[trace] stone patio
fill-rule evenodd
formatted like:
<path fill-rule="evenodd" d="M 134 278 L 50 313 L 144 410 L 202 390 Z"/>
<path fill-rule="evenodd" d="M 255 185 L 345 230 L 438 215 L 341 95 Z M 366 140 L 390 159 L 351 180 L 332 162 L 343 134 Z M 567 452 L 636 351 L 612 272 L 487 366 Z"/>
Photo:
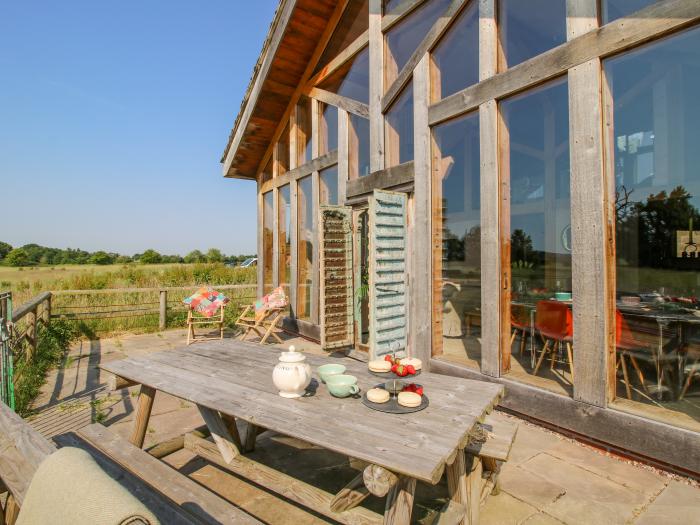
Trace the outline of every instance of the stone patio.
<path fill-rule="evenodd" d="M 517 420 L 520 426 L 509 461 L 502 470 L 502 494 L 490 497 L 482 510 L 483 524 L 683 524 L 700 523 L 700 490 L 695 482 L 613 456 L 499 411 L 497 417 Z M 48 438 L 98 420 L 126 438 L 129 433 L 137 388 L 110 393 L 105 388 L 106 379 L 97 368 L 100 363 L 172 348 L 185 344 L 185 330 L 170 330 L 161 333 L 123 336 L 75 343 L 61 368 L 52 372 L 34 405 L 36 415 L 31 418 L 31 424 Z M 165 458 L 168 463 L 267 523 L 274 524 L 326 523 L 327 520 L 197 458 L 183 449 Z M 260 436 L 255 459 L 334 492 L 356 475 L 345 458 L 296 440 L 266 432 Z M 203 424 L 195 406 L 171 396 L 160 394 L 156 396 L 145 447 L 184 433 Z M 418 485 L 415 519 L 421 523 L 430 523 L 447 496 L 444 482 L 434 487 Z M 320 353 L 318 345 L 299 338 L 291 338 L 285 342 L 307 352 Z M 365 503 L 375 510 L 383 509 L 383 501 L 370 497 Z"/>

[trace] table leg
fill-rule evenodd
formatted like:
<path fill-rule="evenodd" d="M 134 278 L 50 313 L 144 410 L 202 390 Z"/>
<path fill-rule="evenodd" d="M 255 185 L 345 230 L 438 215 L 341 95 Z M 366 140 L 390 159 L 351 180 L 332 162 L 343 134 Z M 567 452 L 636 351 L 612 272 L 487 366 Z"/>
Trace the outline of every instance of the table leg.
<path fill-rule="evenodd" d="M 129 441 L 138 448 L 142 448 L 144 443 L 156 391 L 154 388 L 142 384 L 140 391 L 134 422 L 133 430 Z"/>
<path fill-rule="evenodd" d="M 225 462 L 229 463 L 240 454 L 239 450 L 235 443 L 235 439 L 232 434 L 227 424 L 218 412 L 204 406 L 198 405 L 198 409 L 212 436 Z"/>
<path fill-rule="evenodd" d="M 480 458 L 460 451 L 452 465 L 447 466 L 447 475 L 448 489 L 450 497 L 454 502 L 465 506 L 465 515 L 464 519 L 461 523 L 464 525 L 476 525 L 479 521 L 479 511 L 481 494 L 482 474 L 482 466 Z"/>
<path fill-rule="evenodd" d="M 247 423 L 245 439 L 243 447 L 245 452 L 248 453 L 253 452 L 255 449 L 256 439 L 259 432 L 259 427 L 251 423 Z"/>
<path fill-rule="evenodd" d="M 416 479 L 405 476 L 400 476 L 397 482 L 392 488 L 387 496 L 383 523 L 386 525 L 408 525 L 410 522 L 414 500 L 414 496 L 416 485 Z"/>

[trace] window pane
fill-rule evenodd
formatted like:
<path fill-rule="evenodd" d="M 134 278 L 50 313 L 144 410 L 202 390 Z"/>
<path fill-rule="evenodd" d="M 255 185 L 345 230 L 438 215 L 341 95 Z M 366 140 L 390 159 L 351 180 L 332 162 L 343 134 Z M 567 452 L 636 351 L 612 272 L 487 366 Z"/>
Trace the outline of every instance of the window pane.
<path fill-rule="evenodd" d="M 433 157 L 434 191 L 442 209 L 441 224 L 435 226 L 435 234 L 441 236 L 442 255 L 440 261 L 436 261 L 436 266 L 440 266 L 441 280 L 435 282 L 434 292 L 442 302 L 442 353 L 444 358 L 479 368 L 481 359 L 481 294 L 480 183 L 479 127 L 478 114 L 471 114 L 434 127 L 435 153 Z"/>
<path fill-rule="evenodd" d="M 401 4 L 403 0 L 385 0 L 384 3 L 384 13 L 388 13 L 395 9 L 397 6 Z"/>
<path fill-rule="evenodd" d="M 298 165 L 302 165 L 312 160 L 312 118 L 311 99 L 306 97 L 302 97 L 297 107 L 297 153 Z"/>
<path fill-rule="evenodd" d="M 320 203 L 330 205 L 338 205 L 338 167 L 336 165 L 320 171 Z"/>
<path fill-rule="evenodd" d="M 277 144 L 277 154 L 278 176 L 286 173 L 289 169 L 289 150 L 290 146 L 289 133 L 289 124 L 287 124 L 281 134 Z"/>
<path fill-rule="evenodd" d="M 352 179 L 368 175 L 370 173 L 369 156 L 369 120 L 351 113 L 350 117 L 349 136 L 349 177 Z"/>
<path fill-rule="evenodd" d="M 605 24 L 619 18 L 630 15 L 643 8 L 658 2 L 660 0 L 603 0 L 603 20 Z"/>
<path fill-rule="evenodd" d="M 323 104 L 321 106 L 322 110 L 319 131 L 320 136 L 319 153 L 321 155 L 338 149 L 338 110 L 335 106 Z"/>
<path fill-rule="evenodd" d="M 431 0 L 426 2 L 391 29 L 386 34 L 386 75 L 385 90 L 388 88 L 439 17 L 447 8 L 452 0 Z"/>
<path fill-rule="evenodd" d="M 320 70 L 368 29 L 369 15 L 369 0 L 351 0 L 347 5 L 335 30 L 320 59 L 318 64 L 315 69 L 314 74 Z"/>
<path fill-rule="evenodd" d="M 273 166 L 272 159 L 269 159 L 261 173 L 261 180 L 263 183 L 272 179 L 273 177 Z"/>
<path fill-rule="evenodd" d="M 540 54 L 561 44 L 566 41 L 566 0 L 533 0 L 523 1 L 499 0 L 499 31 L 507 65 L 511 67 Z"/>
<path fill-rule="evenodd" d="M 313 241 L 315 234 L 313 227 L 313 218 L 314 210 L 312 184 L 312 177 L 308 176 L 298 181 L 298 200 L 297 204 L 298 224 L 298 272 L 297 305 L 296 318 L 309 320 L 311 312 L 312 288 L 313 258 Z"/>
<path fill-rule="evenodd" d="M 385 138 L 386 160 L 386 167 L 389 167 L 413 160 L 413 97 L 412 84 L 410 82 L 394 103 L 386 114 Z"/>
<path fill-rule="evenodd" d="M 290 268 L 291 266 L 291 214 L 290 187 L 288 184 L 279 188 L 278 195 L 278 226 L 279 230 L 278 235 L 278 273 L 279 271 L 278 280 L 279 286 L 283 286 L 288 296 L 289 294 L 289 286 L 291 282 Z"/>
<path fill-rule="evenodd" d="M 432 53 L 435 83 L 433 96 L 435 100 L 446 97 L 479 81 L 479 47 L 478 2 L 471 2 Z"/>
<path fill-rule="evenodd" d="M 356 55 L 356 56 L 337 72 L 319 85 L 323 89 L 364 103 L 369 105 L 369 51 L 367 46 Z"/>
<path fill-rule="evenodd" d="M 503 261 L 511 267 L 511 302 L 510 307 L 512 347 L 510 376 L 562 394 L 572 395 L 571 348 L 573 333 L 572 308 L 569 143 L 568 90 L 566 80 L 561 80 L 544 87 L 504 101 L 501 109 L 510 140 L 509 151 L 510 191 L 510 261 Z M 541 343 L 543 338 L 547 342 L 544 347 Z"/>
<path fill-rule="evenodd" d="M 262 256 L 263 270 L 263 290 L 265 294 L 269 292 L 273 289 L 273 236 L 274 220 L 273 191 L 263 194 L 263 252 Z"/>
<path fill-rule="evenodd" d="M 700 362 L 700 208 L 700 104 L 700 30 L 696 29 L 605 61 L 604 66 L 614 103 L 614 143 L 616 211 L 617 354 L 620 368 L 625 367 L 629 377 L 618 376 L 617 404 L 636 413 L 700 431 L 700 367 L 692 365 Z"/>

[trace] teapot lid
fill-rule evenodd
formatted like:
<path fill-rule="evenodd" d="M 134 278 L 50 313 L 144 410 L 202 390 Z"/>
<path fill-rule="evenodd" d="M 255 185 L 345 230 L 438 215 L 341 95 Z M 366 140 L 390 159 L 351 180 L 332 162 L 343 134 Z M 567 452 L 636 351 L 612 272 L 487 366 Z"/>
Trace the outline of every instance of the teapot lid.
<path fill-rule="evenodd" d="M 279 358 L 279 362 L 284 362 L 291 363 L 304 361 L 306 358 L 304 354 L 297 351 L 295 347 L 292 344 L 286 352 L 282 352 Z"/>

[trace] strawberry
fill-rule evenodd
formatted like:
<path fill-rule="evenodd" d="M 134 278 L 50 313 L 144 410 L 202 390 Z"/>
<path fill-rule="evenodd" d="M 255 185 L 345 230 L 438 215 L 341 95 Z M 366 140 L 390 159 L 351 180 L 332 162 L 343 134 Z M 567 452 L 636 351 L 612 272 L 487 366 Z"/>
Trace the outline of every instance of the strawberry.
<path fill-rule="evenodd" d="M 385 355 L 384 358 L 384 360 L 388 362 L 393 363 L 393 359 L 392 358 L 390 355 Z"/>
<path fill-rule="evenodd" d="M 415 367 L 414 366 L 409 364 L 410 365 L 406 365 L 406 368 L 408 372 L 408 374 L 413 375 L 416 373 Z"/>
<path fill-rule="evenodd" d="M 421 396 L 423 396 L 423 388 L 421 385 L 420 387 L 416 387 L 416 389 L 414 391 Z"/>
<path fill-rule="evenodd" d="M 397 373 L 397 371 L 398 365 L 394 364 L 393 364 L 391 368 L 391 370 L 393 373 Z"/>
<path fill-rule="evenodd" d="M 403 377 L 405 377 L 408 373 L 408 372 L 405 366 L 401 365 L 398 365 L 396 370 L 395 372 L 398 376 Z"/>

